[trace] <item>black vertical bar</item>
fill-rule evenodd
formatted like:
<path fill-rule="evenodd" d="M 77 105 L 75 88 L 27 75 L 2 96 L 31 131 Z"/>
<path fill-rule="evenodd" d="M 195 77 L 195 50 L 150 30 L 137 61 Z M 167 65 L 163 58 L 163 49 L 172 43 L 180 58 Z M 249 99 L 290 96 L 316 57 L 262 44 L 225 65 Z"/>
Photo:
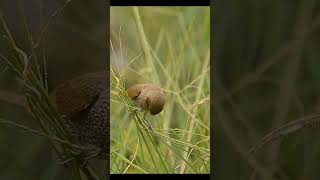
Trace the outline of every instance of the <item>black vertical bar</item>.
<path fill-rule="evenodd" d="M 110 65 L 110 50 L 109 45 L 110 45 L 109 41 L 110 42 L 109 38 L 110 40 L 110 1 L 106 1 L 106 21 L 105 19 L 106 25 L 106 55 L 107 55 L 106 59 L 108 59 L 106 69 L 108 69 L 108 77 L 110 80 L 110 69 L 109 71 Z M 109 117 L 107 137 L 109 137 L 109 139 L 107 141 L 107 146 L 109 147 L 108 151 L 109 150 L 107 158 L 107 162 L 106 167 L 107 175 L 106 179 L 109 180 L 110 180 L 110 83 L 108 84 L 109 102 Z M 109 80 L 108 81 L 109 83 Z"/>

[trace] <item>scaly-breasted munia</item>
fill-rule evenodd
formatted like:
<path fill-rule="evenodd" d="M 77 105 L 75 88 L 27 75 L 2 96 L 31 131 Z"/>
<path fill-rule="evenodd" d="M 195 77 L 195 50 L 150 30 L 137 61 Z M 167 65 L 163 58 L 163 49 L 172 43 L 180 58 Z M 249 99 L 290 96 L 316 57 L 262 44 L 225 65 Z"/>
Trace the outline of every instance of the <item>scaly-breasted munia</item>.
<path fill-rule="evenodd" d="M 166 100 L 163 92 L 161 88 L 155 85 L 151 84 L 137 84 L 127 89 L 127 93 L 129 98 L 132 99 L 136 106 L 146 111 L 149 111 L 151 115 L 155 115 L 161 112 L 164 106 Z"/>
<path fill-rule="evenodd" d="M 77 140 L 84 145 L 91 145 L 98 148 L 100 152 L 98 157 L 103 158 L 109 155 L 109 146 L 107 142 L 109 141 L 109 129 L 108 131 L 109 123 L 109 92 L 107 86 L 109 82 L 109 77 L 106 71 L 102 72 L 88 73 L 65 82 L 56 87 L 50 94 L 50 98 L 57 108 L 60 113 L 64 116 L 66 127 L 75 138 Z"/>

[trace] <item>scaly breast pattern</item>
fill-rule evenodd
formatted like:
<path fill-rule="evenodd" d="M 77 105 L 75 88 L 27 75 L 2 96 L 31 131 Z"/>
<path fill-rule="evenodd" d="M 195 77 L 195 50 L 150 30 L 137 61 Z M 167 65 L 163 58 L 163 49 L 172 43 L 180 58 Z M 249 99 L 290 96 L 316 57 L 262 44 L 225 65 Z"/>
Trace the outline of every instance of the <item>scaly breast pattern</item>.
<path fill-rule="evenodd" d="M 109 93 L 107 87 L 109 82 L 109 78 L 106 71 L 102 72 L 90 73 L 65 82 L 55 88 L 50 95 L 51 100 L 53 101 L 57 108 L 65 117 L 67 127 L 75 138 L 77 140 L 82 144 L 87 145 L 92 145 L 98 147 L 101 151 L 101 155 L 107 155 L 109 147 L 108 145 L 109 133 L 108 129 L 109 125 Z"/>

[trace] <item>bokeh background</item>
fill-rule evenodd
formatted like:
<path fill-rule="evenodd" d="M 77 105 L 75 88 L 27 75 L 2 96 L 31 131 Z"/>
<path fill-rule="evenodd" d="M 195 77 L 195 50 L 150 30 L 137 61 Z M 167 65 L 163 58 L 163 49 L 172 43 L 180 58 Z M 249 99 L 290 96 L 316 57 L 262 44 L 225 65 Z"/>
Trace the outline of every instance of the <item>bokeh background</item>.
<path fill-rule="evenodd" d="M 170 149 L 161 142 L 155 146 L 163 157 L 168 170 L 164 169 L 156 151 L 148 152 L 143 140 L 139 135 L 134 120 L 130 117 L 129 110 L 119 97 L 118 84 L 115 78 L 111 77 L 111 100 L 110 104 L 111 132 L 111 173 L 210 173 L 210 105 L 210 7 L 202 7 L 198 6 L 182 7 L 177 6 L 169 7 L 153 7 L 149 6 L 136 8 L 132 7 L 111 7 L 110 16 L 110 51 L 111 67 L 117 76 L 122 80 L 126 88 L 138 83 L 151 83 L 156 84 L 162 88 L 167 100 L 163 111 L 156 116 L 146 116 L 154 128 L 161 134 L 185 143 L 184 145 L 178 145 L 172 141 Z M 182 167 L 182 162 L 176 154 L 184 156 L 191 165 Z M 187 144 L 191 144 L 205 151 L 201 152 L 194 148 L 187 148 Z M 145 50 L 149 49 L 150 56 Z M 156 161 L 151 160 L 154 156 Z M 183 152 L 188 152 L 189 156 Z"/>
<path fill-rule="evenodd" d="M 213 52 L 214 65 L 213 69 L 214 97 L 214 150 L 215 155 L 214 160 L 215 168 L 214 179 L 249 179 L 300 180 L 304 179 L 313 180 L 319 179 L 320 175 L 319 169 L 320 161 L 319 127 L 309 128 L 287 136 L 277 141 L 267 144 L 254 155 L 255 161 L 247 161 L 249 148 L 268 132 L 289 122 L 315 112 L 319 112 L 320 98 L 320 58 L 319 44 L 320 32 L 320 5 L 318 0 L 287 0 L 279 1 L 275 0 L 261 1 L 252 0 L 238 1 L 217 1 L 213 5 Z"/>
<path fill-rule="evenodd" d="M 106 2 L 102 1 L 71 1 L 65 5 L 67 1 L 57 0 L 30 0 L 26 1 L 20 0 L 0 0 L 0 9 L 19 47 L 30 54 L 30 37 L 37 39 L 41 31 L 51 15 L 58 9 L 65 6 L 62 10 L 57 13 L 51 20 L 44 37 L 43 43 L 39 47 L 39 54 L 46 59 L 47 64 L 49 91 L 53 89 L 56 85 L 66 80 L 88 72 L 99 71 L 106 68 L 108 59 L 107 55 L 109 22 L 108 17 L 108 8 Z M 61 179 L 70 179 L 69 172 L 64 172 L 64 168 L 57 164 L 52 157 L 52 150 L 49 144 L 45 138 L 38 137 L 29 133 L 23 133 L 18 129 L 0 125 L 0 179 L 7 180 Z M 0 117 L 21 124 L 27 125 L 33 128 L 39 128 L 37 122 L 28 114 L 23 106 L 24 100 L 22 97 L 22 85 L 17 81 L 12 72 L 6 70 L 0 60 Z M 0 41 L 0 53 L 5 54 L 7 50 L 4 47 L 5 40 L 3 39 L 4 32 L 1 24 L 0 32 L 1 36 Z"/>

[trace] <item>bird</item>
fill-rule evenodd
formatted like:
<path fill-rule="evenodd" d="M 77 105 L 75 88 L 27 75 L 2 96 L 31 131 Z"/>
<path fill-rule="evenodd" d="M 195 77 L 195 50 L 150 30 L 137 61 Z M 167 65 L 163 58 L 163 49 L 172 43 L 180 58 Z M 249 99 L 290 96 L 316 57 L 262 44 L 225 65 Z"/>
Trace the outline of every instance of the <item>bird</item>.
<path fill-rule="evenodd" d="M 146 115 L 150 112 L 151 115 L 156 115 L 158 114 L 162 111 L 166 101 L 166 99 L 162 90 L 159 86 L 152 84 L 137 84 L 130 87 L 126 90 L 126 92 L 129 98 L 133 101 L 134 105 L 138 107 L 143 113 L 143 120 L 146 124 L 148 128 L 153 132 L 152 136 L 155 143 L 155 144 L 159 144 L 159 141 L 157 136 L 155 135 L 156 133 L 152 127 L 151 123 L 146 119 Z"/>
<path fill-rule="evenodd" d="M 156 115 L 160 113 L 162 111 L 166 101 L 166 99 L 162 90 L 159 86 L 152 84 L 137 84 L 130 87 L 126 90 L 128 96 L 134 103 L 137 107 L 141 108 L 141 110 L 145 111 L 150 112 L 151 115 Z"/>
<path fill-rule="evenodd" d="M 62 116 L 66 127 L 74 138 L 81 144 L 99 149 L 99 152 L 97 156 L 100 159 L 106 159 L 109 155 L 109 91 L 108 87 L 109 81 L 108 71 L 102 71 L 98 72 L 93 72 L 85 74 L 64 82 L 55 87 L 49 95 L 49 98 L 53 104 Z"/>

